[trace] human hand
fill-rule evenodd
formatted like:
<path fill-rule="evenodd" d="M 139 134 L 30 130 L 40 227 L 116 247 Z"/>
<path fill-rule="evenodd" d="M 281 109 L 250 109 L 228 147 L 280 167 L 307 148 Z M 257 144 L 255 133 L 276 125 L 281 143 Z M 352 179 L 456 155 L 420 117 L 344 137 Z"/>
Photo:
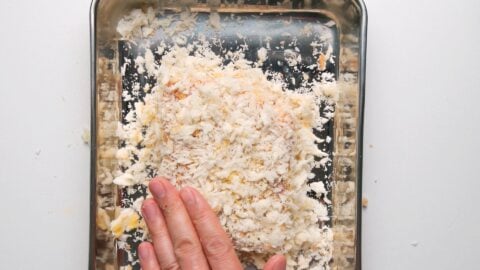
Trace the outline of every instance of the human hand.
<path fill-rule="evenodd" d="M 145 242 L 140 245 L 138 250 L 142 269 L 147 270 L 206 270 L 210 269 L 217 270 L 244 270 L 237 256 L 230 240 L 212 209 L 199 192 L 192 188 L 187 187 L 179 191 L 164 178 L 156 178 L 150 181 L 149 187 L 154 199 L 148 199 L 143 203 L 142 212 L 149 230 L 153 243 Z M 263 270 L 286 270 L 286 261 L 283 255 L 274 255 L 266 264 Z"/>

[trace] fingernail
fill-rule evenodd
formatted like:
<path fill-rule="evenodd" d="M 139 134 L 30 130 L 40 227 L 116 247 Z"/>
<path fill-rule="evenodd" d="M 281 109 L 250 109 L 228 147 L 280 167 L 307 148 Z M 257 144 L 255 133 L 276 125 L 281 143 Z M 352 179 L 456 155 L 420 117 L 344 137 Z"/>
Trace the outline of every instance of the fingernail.
<path fill-rule="evenodd" d="M 153 196 L 157 199 L 162 199 L 165 195 L 165 188 L 162 182 L 158 181 L 157 181 L 150 183 L 150 189 L 152 193 Z"/>
<path fill-rule="evenodd" d="M 149 249 L 146 246 L 140 245 L 138 249 L 138 253 L 141 260 L 145 261 L 149 259 L 150 255 Z"/>
<path fill-rule="evenodd" d="M 156 215 L 156 208 L 155 210 L 156 205 L 152 204 L 152 202 L 146 202 L 143 204 L 142 211 L 143 215 L 146 219 L 150 220 L 150 218 Z"/>
<path fill-rule="evenodd" d="M 192 188 L 191 188 L 188 187 L 181 190 L 180 195 L 184 203 L 189 206 L 196 206 L 197 202 L 196 201 L 196 196 Z"/>

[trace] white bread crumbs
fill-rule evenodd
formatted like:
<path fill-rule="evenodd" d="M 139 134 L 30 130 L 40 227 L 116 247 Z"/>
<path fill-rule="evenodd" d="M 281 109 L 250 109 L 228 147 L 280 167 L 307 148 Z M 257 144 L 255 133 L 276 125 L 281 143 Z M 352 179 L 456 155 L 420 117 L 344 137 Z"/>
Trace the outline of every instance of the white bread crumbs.
<path fill-rule="evenodd" d="M 219 217 L 221 223 L 233 240 L 237 252 L 250 252 L 257 261 L 256 265 L 262 267 L 264 255 L 282 253 L 286 255 L 289 269 L 329 269 L 329 263 L 332 257 L 332 231 L 328 226 L 319 227 L 319 221 L 329 221 L 327 206 L 305 195 L 312 190 L 319 196 L 328 194 L 324 184 L 318 182 L 308 185 L 307 181 L 314 176 L 311 172 L 315 167 L 323 167 L 329 159 L 327 154 L 319 150 L 316 143 L 324 141 L 313 133 L 314 129 L 321 130 L 328 119 L 320 117 L 320 101 L 336 95 L 334 85 L 316 83 L 296 92 L 285 90 L 285 85 L 274 79 L 269 79 L 258 66 L 266 60 L 266 49 L 262 48 L 258 51 L 259 63 L 252 63 L 244 59 L 240 50 L 229 64 L 223 64 L 223 59 L 210 50 L 208 43 L 184 47 L 186 40 L 176 40 L 176 45 L 168 48 L 159 46 L 158 51 L 165 52 L 159 66 L 154 62 L 154 54 L 148 47 L 144 55 L 136 58 L 134 63 L 139 74 L 146 73 L 156 79 L 156 84 L 148 87 L 144 101 L 139 101 L 125 118 L 128 123 L 119 125 L 117 134 L 126 144 L 113 154 L 124 169 L 117 172 L 114 183 L 120 186 L 131 186 L 137 184 L 146 184 L 149 178 L 147 168 L 153 169 L 156 175 L 168 177 L 177 187 L 190 186 L 197 188 L 206 198 Z M 151 8 L 146 13 L 137 9 L 119 22 L 117 29 L 124 39 L 150 36 L 160 26 L 173 33 L 185 30 L 195 24 L 195 15 L 181 15 L 177 22 L 172 16 L 161 20 L 156 17 Z M 140 201 L 132 208 L 122 209 L 111 223 L 110 227 L 114 235 L 121 239 L 123 233 L 143 226 L 139 214 Z M 302 59 L 296 51 L 287 50 L 289 64 L 294 65 Z M 303 31 L 311 35 L 311 26 L 307 25 Z M 313 268 L 311 261 L 319 262 Z M 172 31 L 170 25 L 176 25 Z M 218 18 L 211 18 L 216 23 Z"/>

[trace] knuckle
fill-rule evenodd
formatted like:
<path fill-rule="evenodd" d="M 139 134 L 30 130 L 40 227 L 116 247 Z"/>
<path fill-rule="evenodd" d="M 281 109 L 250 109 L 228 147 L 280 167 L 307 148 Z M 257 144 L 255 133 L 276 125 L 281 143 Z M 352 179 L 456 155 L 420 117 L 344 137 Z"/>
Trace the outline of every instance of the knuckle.
<path fill-rule="evenodd" d="M 197 247 L 192 239 L 186 238 L 182 238 L 178 240 L 177 240 L 174 245 L 174 252 L 177 257 L 178 258 L 182 258 L 190 256 L 196 252 Z"/>
<path fill-rule="evenodd" d="M 202 226 L 202 225 L 210 223 L 210 217 L 207 211 L 202 210 L 197 213 L 196 214 L 192 219 L 193 222 L 195 226 Z"/>
<path fill-rule="evenodd" d="M 156 220 L 155 222 L 148 224 L 147 224 L 149 232 L 152 236 L 159 236 L 168 235 L 168 233 L 167 229 L 164 225 L 160 220 Z"/>
<path fill-rule="evenodd" d="M 180 266 L 179 265 L 176 261 L 163 265 L 161 265 L 161 269 L 164 270 L 181 270 Z"/>
<path fill-rule="evenodd" d="M 173 200 L 173 199 L 169 201 L 162 204 L 160 204 L 160 208 L 161 208 L 163 213 L 167 216 L 173 215 L 179 211 L 182 207 L 182 203 L 177 200 Z"/>
<path fill-rule="evenodd" d="M 233 248 L 232 244 L 228 241 L 219 237 L 213 237 L 204 240 L 203 243 L 204 250 L 205 254 L 209 257 L 221 258 L 228 254 Z"/>
<path fill-rule="evenodd" d="M 151 229 L 149 226 L 149 232 L 152 237 L 160 237 L 165 235 L 168 234 L 168 233 L 165 228 L 164 228 L 161 226 L 151 226 Z"/>

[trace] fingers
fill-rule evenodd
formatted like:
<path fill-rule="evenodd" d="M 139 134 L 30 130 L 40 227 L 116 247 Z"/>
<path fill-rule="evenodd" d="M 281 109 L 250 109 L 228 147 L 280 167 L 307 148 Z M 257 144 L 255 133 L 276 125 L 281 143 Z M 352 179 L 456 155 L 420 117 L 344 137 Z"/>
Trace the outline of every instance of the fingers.
<path fill-rule="evenodd" d="M 181 269 L 202 270 L 208 270 L 209 268 L 207 261 L 203 253 L 201 245 L 189 216 L 177 190 L 166 179 L 160 178 L 156 178 L 150 182 L 149 187 L 163 215 L 173 247 L 174 254 Z M 162 270 L 166 270 L 162 265 Z M 160 262 L 163 259 L 159 257 Z"/>
<path fill-rule="evenodd" d="M 177 260 L 173 250 L 173 245 L 171 240 L 169 234 L 163 215 L 160 210 L 156 202 L 152 199 L 148 199 L 143 202 L 142 208 L 142 213 L 145 220 L 151 236 L 155 252 L 160 264 L 161 269 L 173 269 L 178 268 Z"/>
<path fill-rule="evenodd" d="M 145 242 L 141 244 L 140 243 L 138 250 L 140 261 L 141 266 L 143 270 L 161 270 L 160 266 L 159 266 L 155 252 L 153 247 L 151 243 Z"/>
<path fill-rule="evenodd" d="M 286 260 L 284 256 L 282 255 L 273 255 L 268 261 L 264 267 L 264 270 L 285 270 L 286 268 Z"/>
<path fill-rule="evenodd" d="M 180 195 L 182 199 L 195 228 L 203 248 L 205 254 L 212 269 L 233 270 L 243 270 L 242 266 L 233 248 L 231 241 L 222 227 L 217 217 L 207 202 L 195 189 L 187 187 L 181 190 Z"/>

